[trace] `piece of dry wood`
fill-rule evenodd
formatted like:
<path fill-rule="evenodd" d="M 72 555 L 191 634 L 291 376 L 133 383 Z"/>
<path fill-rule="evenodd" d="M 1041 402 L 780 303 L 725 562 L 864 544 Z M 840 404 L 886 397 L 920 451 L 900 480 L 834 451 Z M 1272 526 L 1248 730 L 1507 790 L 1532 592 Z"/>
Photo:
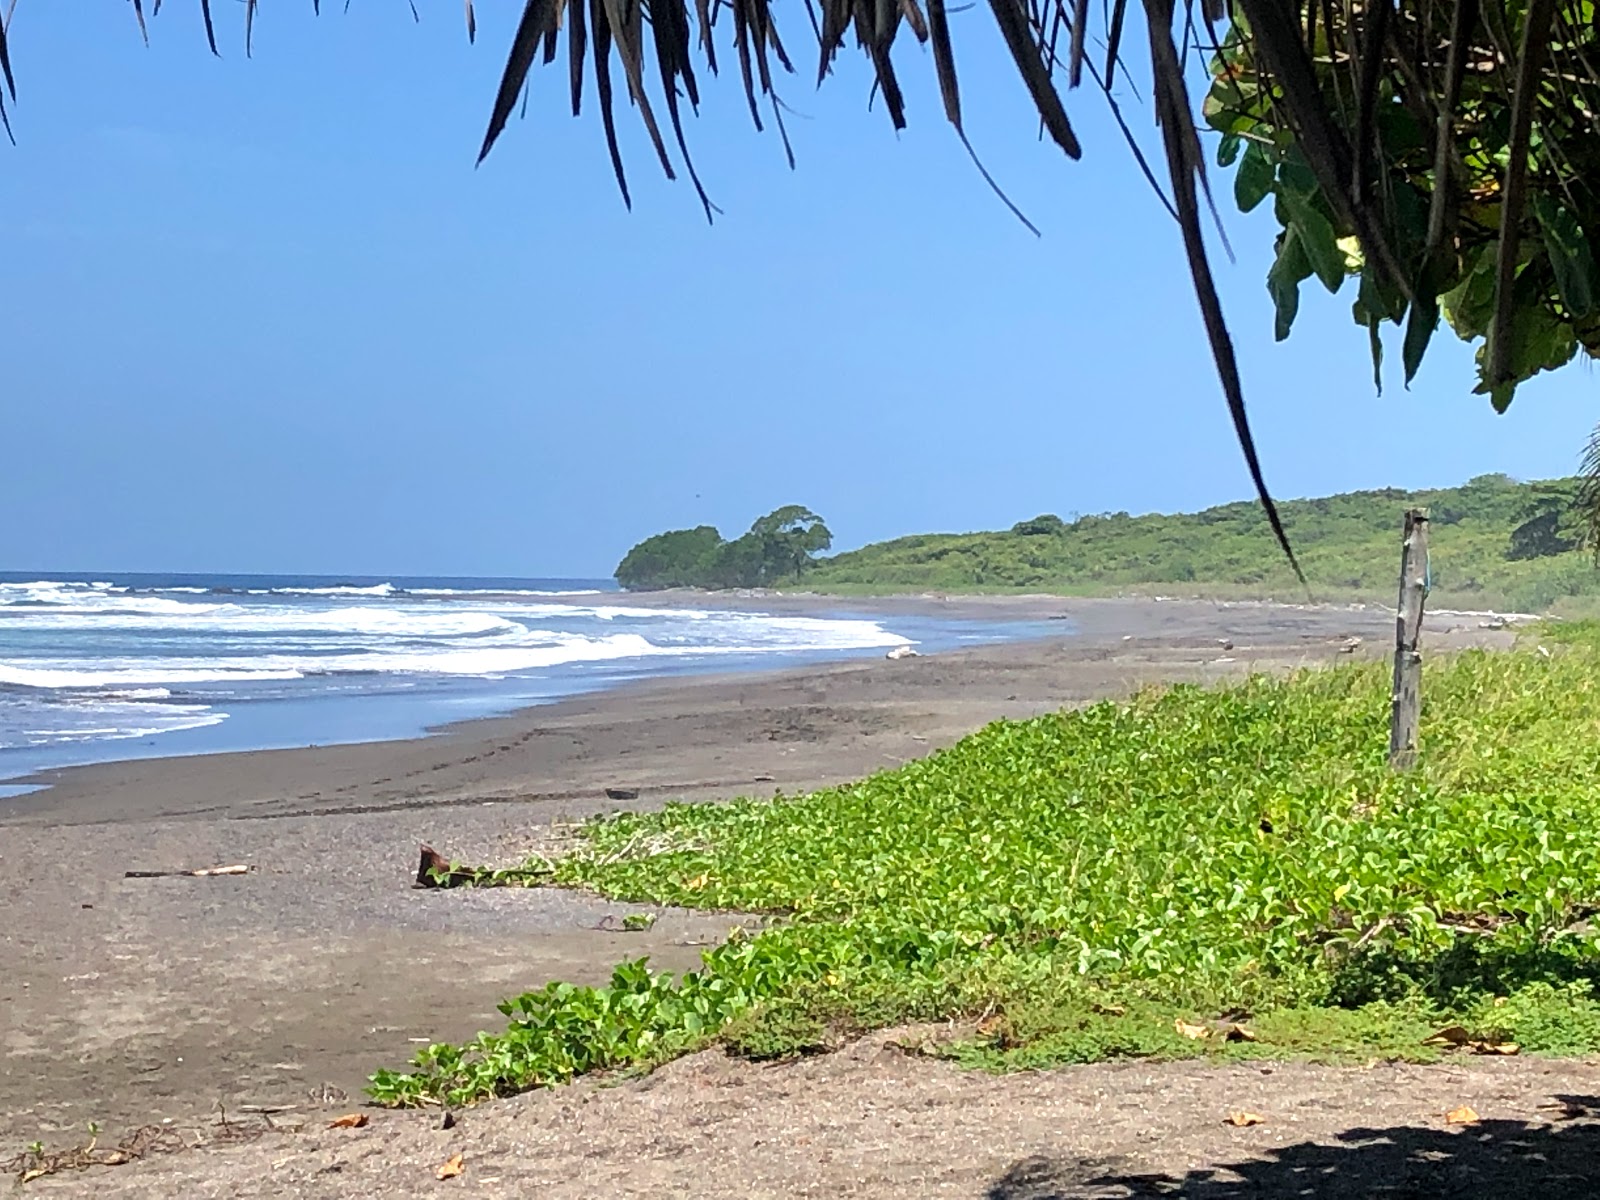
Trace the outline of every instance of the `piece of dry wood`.
<path fill-rule="evenodd" d="M 477 881 L 477 872 L 470 869 L 457 867 L 430 846 L 422 845 L 420 849 L 420 860 L 415 886 L 422 888 L 448 888 L 472 885 Z"/>
<path fill-rule="evenodd" d="M 254 867 L 246 864 L 235 864 L 223 866 L 184 870 L 126 870 L 124 878 L 198 877 L 231 876 L 248 874 L 254 871 Z"/>

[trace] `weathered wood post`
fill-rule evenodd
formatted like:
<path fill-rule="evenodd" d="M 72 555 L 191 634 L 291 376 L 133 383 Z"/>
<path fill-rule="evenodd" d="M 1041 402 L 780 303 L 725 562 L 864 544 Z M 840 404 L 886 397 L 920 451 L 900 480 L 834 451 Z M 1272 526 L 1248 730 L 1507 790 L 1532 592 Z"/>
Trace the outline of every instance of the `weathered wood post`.
<path fill-rule="evenodd" d="M 1389 757 L 1390 766 L 1397 770 L 1408 770 L 1416 760 L 1421 702 L 1421 665 L 1420 642 L 1425 598 L 1428 586 L 1428 510 L 1411 508 L 1405 515 L 1403 544 L 1396 627 Z"/>

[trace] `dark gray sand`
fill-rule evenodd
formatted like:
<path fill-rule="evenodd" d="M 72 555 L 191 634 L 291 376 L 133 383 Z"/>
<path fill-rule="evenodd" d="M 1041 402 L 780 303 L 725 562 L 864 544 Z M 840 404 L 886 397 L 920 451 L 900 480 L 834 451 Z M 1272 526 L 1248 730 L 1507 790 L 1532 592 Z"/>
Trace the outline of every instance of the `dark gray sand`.
<path fill-rule="evenodd" d="M 137 1126 L 165 1121 L 195 1138 L 225 1109 L 289 1106 L 279 1119 L 318 1127 L 332 1109 L 354 1108 L 371 1069 L 402 1064 L 421 1040 L 461 1039 L 502 1024 L 497 1001 L 554 978 L 598 983 L 619 959 L 647 954 L 662 967 L 690 967 L 733 918 L 670 911 L 645 934 L 596 928 L 632 907 L 554 891 L 423 892 L 411 889 L 419 841 L 470 862 L 507 862 L 551 837 L 551 826 L 612 808 L 605 787 L 640 788 L 635 808 L 685 798 L 771 793 L 855 778 L 928 752 L 997 717 L 1033 714 L 1165 680 L 1219 680 L 1253 669 L 1338 660 L 1349 637 L 1363 638 L 1356 654 L 1383 653 L 1393 619 L 1381 611 L 1200 603 L 1029 599 L 883 602 L 984 614 L 1072 615 L 1076 637 L 893 661 L 877 658 L 779 673 L 641 684 L 403 742 L 110 764 L 56 773 L 48 790 L 0 803 L 0 1161 L 36 1138 L 65 1145 L 96 1121 L 110 1142 Z M 979 1195 L 1017 1168 L 998 1196 L 1111 1195 L 1048 1182 L 1066 1152 L 1165 1171 L 1376 1120 L 1427 1120 L 1463 1096 L 1504 1094 L 1505 1115 L 1534 1116 L 1547 1082 L 1536 1063 L 1392 1074 L 1378 1096 L 1366 1074 L 1280 1066 L 1258 1095 L 1324 1095 L 1255 1129 L 1220 1132 L 1221 1107 L 1258 1105 L 1227 1081 L 1246 1076 L 1194 1066 L 1094 1068 L 997 1082 L 883 1050 L 881 1039 L 829 1060 L 774 1071 L 702 1055 L 643 1082 L 599 1091 L 590 1085 L 474 1109 L 452 1133 L 430 1131 L 423 1116 L 376 1113 L 368 1130 L 270 1135 L 253 1143 L 32 1183 L 40 1191 L 117 1190 L 146 1195 L 372 1195 L 440 1189 L 428 1163 L 466 1147 L 473 1195 Z M 1473 617 L 1433 618 L 1435 646 L 1507 641 Z M 251 863 L 251 875 L 213 878 L 124 879 L 123 871 L 188 868 Z M 1563 1079 L 1590 1074 L 1600 1095 L 1600 1070 L 1563 1063 Z M 1173 1128 L 1156 1144 L 1140 1130 Z"/>

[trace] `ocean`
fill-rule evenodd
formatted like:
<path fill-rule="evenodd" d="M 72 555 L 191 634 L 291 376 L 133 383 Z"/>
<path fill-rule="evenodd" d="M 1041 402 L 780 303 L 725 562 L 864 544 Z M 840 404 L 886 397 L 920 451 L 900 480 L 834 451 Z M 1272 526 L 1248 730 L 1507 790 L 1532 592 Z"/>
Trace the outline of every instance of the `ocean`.
<path fill-rule="evenodd" d="M 0 574 L 0 795 L 24 790 L 2 781 L 61 766 L 151 756 L 314 745 L 408 737 L 454 721 L 498 714 L 643 677 L 717 670 L 748 670 L 885 652 L 903 644 L 926 651 L 1063 632 L 1060 623 L 971 621 L 851 612 L 848 604 L 807 616 L 719 609 L 711 597 L 699 608 L 661 609 L 632 605 L 611 581 L 562 579 L 340 578 L 258 576 Z"/>

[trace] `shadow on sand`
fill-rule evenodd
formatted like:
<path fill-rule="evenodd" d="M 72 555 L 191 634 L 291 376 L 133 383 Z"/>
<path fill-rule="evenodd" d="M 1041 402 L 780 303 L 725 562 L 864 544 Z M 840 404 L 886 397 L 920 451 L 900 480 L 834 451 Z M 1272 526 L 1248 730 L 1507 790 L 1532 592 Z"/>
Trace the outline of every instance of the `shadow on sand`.
<path fill-rule="evenodd" d="M 1306 1142 L 1265 1151 L 1259 1157 L 1192 1169 L 1181 1175 L 1134 1173 L 1128 1160 L 1038 1156 L 1019 1161 L 989 1187 L 987 1200 L 1118 1200 L 1135 1197 L 1180 1197 L 1198 1200 L 1240 1200 L 1244 1198 L 1315 1197 L 1319 1200 L 1357 1200 L 1361 1198 L 1537 1198 L 1541 1200 L 1586 1200 L 1600 1196 L 1600 1096 L 1557 1096 L 1550 1123 L 1490 1119 L 1462 1128 L 1409 1126 L 1346 1130 L 1330 1143 Z"/>

